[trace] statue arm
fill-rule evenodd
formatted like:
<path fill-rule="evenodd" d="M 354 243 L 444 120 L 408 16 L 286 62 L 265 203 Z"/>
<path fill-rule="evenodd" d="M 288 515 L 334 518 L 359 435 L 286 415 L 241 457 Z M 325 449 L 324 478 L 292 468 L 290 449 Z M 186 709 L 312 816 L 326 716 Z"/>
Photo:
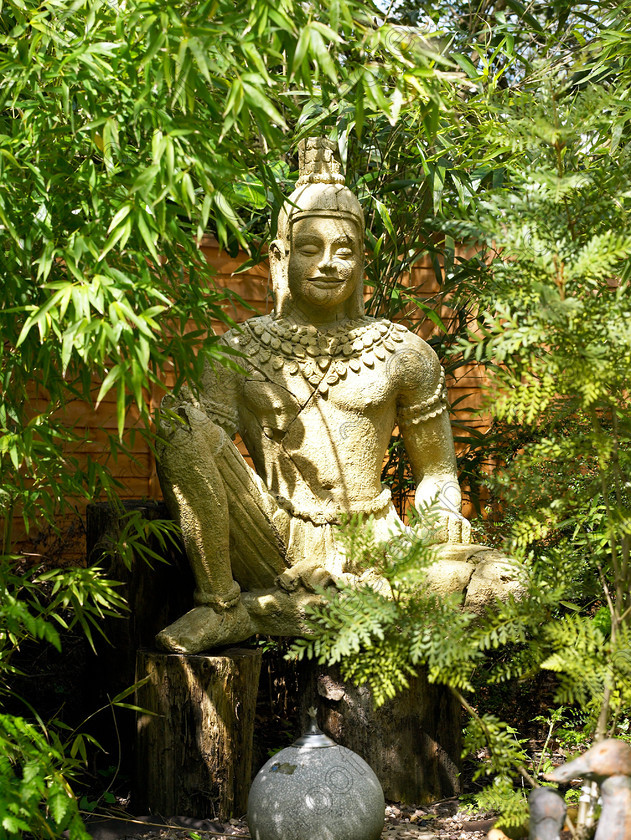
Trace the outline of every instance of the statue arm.
<path fill-rule="evenodd" d="M 447 396 L 443 371 L 435 353 L 422 339 L 410 334 L 413 351 L 405 354 L 405 369 L 398 371 L 401 382 L 398 403 L 397 418 L 416 483 L 415 506 L 420 513 L 432 504 L 437 518 L 431 533 L 432 542 L 468 543 L 470 539 L 470 525 L 461 515 L 461 493 L 457 477 L 456 457 L 448 412 Z M 417 364 L 409 364 L 412 359 Z"/>
<path fill-rule="evenodd" d="M 235 371 L 224 366 L 219 361 L 213 366 L 206 360 L 198 389 L 194 391 L 184 385 L 177 394 L 170 394 L 165 397 L 162 404 L 163 422 L 170 413 L 181 415 L 189 407 L 201 412 L 210 420 L 222 428 L 232 439 L 238 431 L 238 396 L 241 376 Z M 218 341 L 219 347 L 232 345 L 234 341 L 233 333 L 228 333 Z"/>

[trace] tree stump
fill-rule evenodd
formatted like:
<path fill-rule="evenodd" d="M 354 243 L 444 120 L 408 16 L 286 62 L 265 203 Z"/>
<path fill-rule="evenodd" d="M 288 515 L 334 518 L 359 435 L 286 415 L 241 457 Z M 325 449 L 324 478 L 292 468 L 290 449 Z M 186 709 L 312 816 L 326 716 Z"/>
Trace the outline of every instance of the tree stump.
<path fill-rule="evenodd" d="M 371 691 L 366 687 L 357 687 L 342 680 L 338 668 L 321 666 L 306 660 L 301 667 L 300 711 L 303 725 L 307 724 L 307 709 L 311 706 L 318 708 L 318 719 L 321 729 L 338 743 L 358 753 L 371 767 L 379 779 L 387 800 L 419 804 L 451 797 L 459 793 L 459 773 L 461 749 L 461 723 L 460 706 L 446 687 L 429 684 L 423 675 L 410 681 L 410 688 L 378 709 L 374 709 Z"/>
<path fill-rule="evenodd" d="M 224 820 L 245 815 L 252 772 L 252 745 L 256 704 L 261 663 L 261 651 L 253 649 L 229 648 L 216 655 L 185 655 L 138 651 L 136 679 L 149 679 L 137 692 L 137 705 L 155 714 L 138 713 L 137 723 L 135 797 L 134 806 L 137 812 L 219 819 Z"/>

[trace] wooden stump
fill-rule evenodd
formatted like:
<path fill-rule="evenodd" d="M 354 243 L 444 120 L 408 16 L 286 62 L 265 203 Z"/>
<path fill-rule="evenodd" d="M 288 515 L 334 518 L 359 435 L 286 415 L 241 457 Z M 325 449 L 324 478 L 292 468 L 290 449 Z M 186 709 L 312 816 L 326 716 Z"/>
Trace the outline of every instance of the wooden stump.
<path fill-rule="evenodd" d="M 245 815 L 252 771 L 252 745 L 257 694 L 261 663 L 261 651 L 242 648 L 229 648 L 216 655 L 182 655 L 139 650 L 137 660 L 137 679 L 150 678 L 137 692 L 137 705 L 156 714 L 138 714 L 137 725 L 135 796 L 134 808 L 137 812 L 219 819 L 224 820 Z"/>
<path fill-rule="evenodd" d="M 374 770 L 388 800 L 419 804 L 451 797 L 459 793 L 459 775 L 461 747 L 461 718 L 459 705 L 446 687 L 430 685 L 423 676 L 411 680 L 410 688 L 378 709 L 374 709 L 370 689 L 363 687 L 359 688 L 342 680 L 336 668 L 323 666 L 307 661 L 301 666 L 301 690 L 300 707 L 302 724 L 306 725 L 308 707 L 315 706 L 318 710 L 318 722 L 323 731 L 340 744 L 358 753 Z"/>

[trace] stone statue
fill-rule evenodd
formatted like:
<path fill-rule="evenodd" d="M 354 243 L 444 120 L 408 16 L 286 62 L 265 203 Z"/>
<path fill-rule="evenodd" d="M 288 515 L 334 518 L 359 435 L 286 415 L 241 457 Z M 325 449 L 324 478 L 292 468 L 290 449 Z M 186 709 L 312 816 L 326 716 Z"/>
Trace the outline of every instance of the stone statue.
<path fill-rule="evenodd" d="M 567 783 L 578 777 L 599 783 L 602 800 L 602 809 L 593 840 L 628 840 L 631 836 L 631 746 L 620 739 L 609 738 L 596 743 L 588 751 L 569 762 L 556 768 L 545 776 L 548 780 L 559 783 Z"/>
<path fill-rule="evenodd" d="M 443 371 L 429 344 L 401 325 L 363 315 L 364 218 L 359 201 L 344 185 L 331 141 L 310 138 L 300 148 L 300 176 L 295 190 L 279 213 L 277 238 L 270 245 L 269 256 L 276 308 L 272 316 L 254 317 L 222 337 L 223 346 L 245 354 L 235 358 L 246 371 L 206 366 L 198 393 L 186 391 L 164 398 L 158 454 L 161 485 L 171 513 L 181 526 L 185 547 L 196 578 L 195 608 L 157 635 L 158 644 L 167 650 L 192 653 L 243 640 L 257 632 L 273 635 L 298 635 L 304 627 L 304 607 L 317 599 L 313 588 L 353 579 L 353 571 L 340 546 L 337 531 L 342 513 L 372 516 L 375 535 L 386 542 L 404 527 L 380 481 L 383 460 L 395 424 L 400 427 L 417 485 L 416 504 L 419 509 L 439 500 L 431 541 L 440 545 L 434 584 L 442 591 L 462 591 L 468 605 L 484 604 L 497 586 L 497 552 L 470 544 L 470 526 L 460 513 L 461 502 Z M 239 432 L 256 467 L 252 470 L 231 439 Z"/>
<path fill-rule="evenodd" d="M 529 806 L 529 840 L 560 840 L 560 834 L 563 828 L 567 808 L 563 799 L 556 791 L 548 787 L 537 787 L 531 791 L 528 798 Z"/>

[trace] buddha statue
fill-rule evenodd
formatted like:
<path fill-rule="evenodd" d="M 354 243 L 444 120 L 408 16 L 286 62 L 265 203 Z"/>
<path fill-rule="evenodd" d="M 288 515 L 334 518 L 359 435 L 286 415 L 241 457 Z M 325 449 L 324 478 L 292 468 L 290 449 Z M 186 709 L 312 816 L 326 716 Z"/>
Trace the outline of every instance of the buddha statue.
<path fill-rule="evenodd" d="M 495 551 L 470 544 L 470 525 L 463 516 L 443 370 L 434 351 L 420 337 L 399 324 L 363 314 L 364 217 L 359 201 L 344 184 L 332 142 L 315 137 L 300 144 L 300 180 L 278 215 L 277 237 L 268 248 L 275 302 L 274 314 L 251 318 L 219 339 L 239 367 L 206 366 L 196 393 L 185 388 L 163 400 L 158 448 L 160 482 L 171 514 L 179 524 L 196 583 L 194 608 L 158 634 L 157 643 L 168 651 L 192 653 L 245 640 L 255 633 L 293 636 L 305 632 L 305 607 L 318 601 L 317 588 L 357 579 L 339 538 L 340 519 L 357 513 L 370 518 L 376 539 L 386 542 L 405 529 L 380 478 L 384 459 L 394 426 L 400 429 L 417 486 L 414 504 L 421 512 L 433 504 L 432 525 L 426 538 L 436 546 L 436 562 L 427 574 L 439 591 L 461 591 L 464 604 L 475 608 L 487 602 L 497 587 L 498 563 L 505 582 L 509 578 Z M 255 466 L 250 467 L 232 440 L 239 433 Z"/>

